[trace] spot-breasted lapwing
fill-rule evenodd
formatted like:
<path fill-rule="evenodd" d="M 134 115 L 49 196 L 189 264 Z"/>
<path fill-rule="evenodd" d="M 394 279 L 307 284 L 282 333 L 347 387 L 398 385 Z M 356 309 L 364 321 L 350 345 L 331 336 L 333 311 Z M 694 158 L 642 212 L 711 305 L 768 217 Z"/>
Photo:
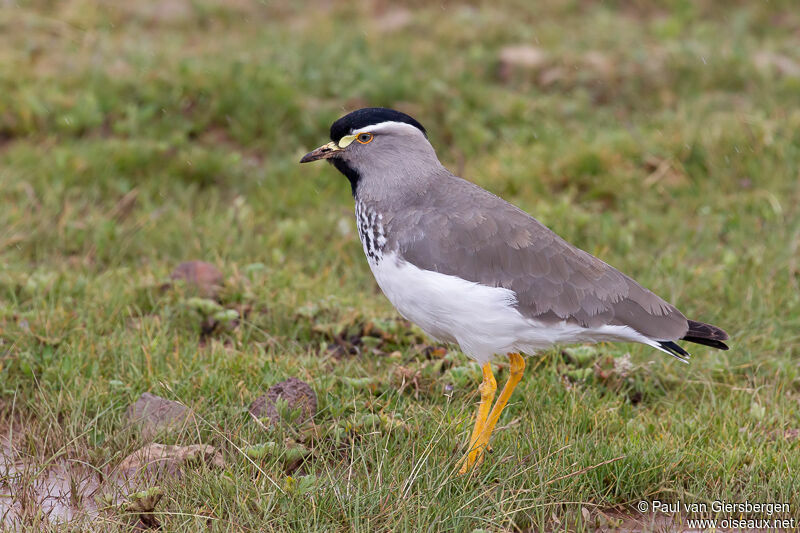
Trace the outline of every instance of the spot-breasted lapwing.
<path fill-rule="evenodd" d="M 421 123 L 404 113 L 384 108 L 364 108 L 348 114 L 332 124 L 329 143 L 303 156 L 301 163 L 326 159 L 351 181 L 358 231 L 368 263 L 380 288 L 397 310 L 436 340 L 457 343 L 463 351 L 482 365 L 481 400 L 461 474 L 480 463 L 492 432 L 513 391 L 521 379 L 525 363 L 520 353 L 532 354 L 558 344 L 615 341 L 642 343 L 667 353 L 686 364 L 689 354 L 674 341 L 683 340 L 725 350 L 728 334 L 718 327 L 688 319 L 676 308 L 603 261 L 565 241 L 522 210 L 470 182 L 453 175 L 439 161 Z M 498 354 L 509 354 L 511 374 L 496 403 L 491 406 L 497 388 L 489 361 Z"/>

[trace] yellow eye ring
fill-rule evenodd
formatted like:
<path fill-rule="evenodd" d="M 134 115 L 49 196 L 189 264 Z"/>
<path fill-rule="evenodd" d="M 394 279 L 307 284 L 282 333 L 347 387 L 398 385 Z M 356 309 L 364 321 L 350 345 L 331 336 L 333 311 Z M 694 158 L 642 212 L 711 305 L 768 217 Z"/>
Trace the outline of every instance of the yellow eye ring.
<path fill-rule="evenodd" d="M 356 140 L 361 144 L 366 144 L 370 143 L 373 139 L 373 135 L 371 133 L 365 132 L 361 132 L 363 133 L 359 133 L 356 137 Z"/>

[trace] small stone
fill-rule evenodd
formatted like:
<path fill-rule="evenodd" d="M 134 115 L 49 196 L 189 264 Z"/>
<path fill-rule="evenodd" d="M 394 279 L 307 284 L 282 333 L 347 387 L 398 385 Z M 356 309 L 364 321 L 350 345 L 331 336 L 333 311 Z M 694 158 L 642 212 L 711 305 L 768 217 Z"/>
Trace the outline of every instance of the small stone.
<path fill-rule="evenodd" d="M 405 28 L 412 22 L 412 14 L 408 9 L 402 8 L 395 8 L 386 12 L 374 20 L 374 26 L 380 31 L 388 33 L 395 32 Z"/>
<path fill-rule="evenodd" d="M 783 76 L 796 78 L 800 77 L 800 64 L 787 56 L 766 51 L 761 51 L 753 55 L 753 60 L 757 68 L 767 72 L 773 69 Z"/>
<path fill-rule="evenodd" d="M 214 298 L 221 288 L 224 278 L 222 274 L 215 266 L 210 263 L 199 261 L 190 261 L 181 263 L 173 271 L 170 276 L 172 280 L 183 280 L 197 290 L 200 295 L 209 298 Z"/>
<path fill-rule="evenodd" d="M 606 79 L 614 77 L 616 71 L 614 62 L 611 58 L 599 51 L 590 51 L 585 54 L 583 59 L 586 65 Z"/>
<path fill-rule="evenodd" d="M 548 63 L 548 54 L 539 48 L 528 45 L 505 46 L 499 53 L 499 68 L 498 72 L 499 78 L 503 81 L 507 81 L 511 78 L 515 71 L 535 71 L 540 69 Z"/>
<path fill-rule="evenodd" d="M 566 69 L 560 66 L 553 66 L 555 67 L 548 68 L 542 71 L 538 78 L 538 83 L 545 87 L 552 85 L 561 81 L 567 77 L 567 73 Z"/>
<path fill-rule="evenodd" d="M 189 408 L 177 402 L 165 399 L 146 392 L 141 395 L 137 401 L 128 408 L 126 415 L 130 423 L 139 426 L 142 437 L 146 440 L 150 440 L 163 431 L 168 431 L 183 428 L 193 417 L 193 413 Z"/>
<path fill-rule="evenodd" d="M 317 407 L 317 398 L 315 392 L 308 384 L 297 378 L 293 377 L 269 387 L 265 395 L 260 396 L 250 405 L 249 412 L 257 418 L 268 418 L 273 424 L 281 419 L 281 412 L 279 412 L 278 401 L 280 399 L 286 402 L 286 413 L 298 412 L 297 417 L 292 421 L 298 426 L 315 415 Z"/>
<path fill-rule="evenodd" d="M 120 463 L 115 472 L 120 477 L 127 480 L 138 478 L 142 478 L 150 480 L 166 475 L 171 476 L 177 476 L 181 474 L 184 468 L 194 464 L 202 463 L 220 468 L 224 467 L 224 460 L 221 453 L 212 446 L 200 444 L 185 446 L 164 445 L 157 443 L 151 443 L 128 456 Z"/>

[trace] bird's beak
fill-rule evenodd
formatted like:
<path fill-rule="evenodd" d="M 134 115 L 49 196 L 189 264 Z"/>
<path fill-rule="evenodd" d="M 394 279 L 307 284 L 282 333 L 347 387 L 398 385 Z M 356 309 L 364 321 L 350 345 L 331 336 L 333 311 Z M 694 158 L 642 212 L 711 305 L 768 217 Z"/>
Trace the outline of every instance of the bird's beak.
<path fill-rule="evenodd" d="M 327 159 L 336 156 L 338 152 L 340 152 L 344 149 L 340 147 L 334 142 L 332 141 L 306 154 L 300 161 L 300 163 L 305 163 L 323 159 Z"/>

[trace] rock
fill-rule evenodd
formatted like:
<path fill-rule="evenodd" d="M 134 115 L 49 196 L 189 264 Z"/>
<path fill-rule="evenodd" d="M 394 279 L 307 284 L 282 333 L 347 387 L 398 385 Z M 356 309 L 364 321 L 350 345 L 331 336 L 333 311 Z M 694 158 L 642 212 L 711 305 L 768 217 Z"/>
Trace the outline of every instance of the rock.
<path fill-rule="evenodd" d="M 126 415 L 130 424 L 139 426 L 143 439 L 150 440 L 162 432 L 179 429 L 186 426 L 193 418 L 193 413 L 189 408 L 177 402 L 165 399 L 146 392 L 141 395 L 137 401 L 128 408 Z"/>
<path fill-rule="evenodd" d="M 125 522 L 135 531 L 142 531 L 150 529 L 160 529 L 160 522 L 153 513 L 156 506 L 163 496 L 162 488 L 153 484 L 166 478 L 180 478 L 188 468 L 204 465 L 212 467 L 223 468 L 225 464 L 222 454 L 212 446 L 201 444 L 180 446 L 151 443 L 130 454 L 112 470 L 108 471 L 103 484 L 103 493 L 95 499 L 105 512 L 109 512 L 116 508 L 121 514 L 113 519 Z"/>
<path fill-rule="evenodd" d="M 259 397 L 250 405 L 249 412 L 257 418 L 267 418 L 273 423 L 279 422 L 282 413 L 297 413 L 296 418 L 291 421 L 298 426 L 315 415 L 317 407 L 317 398 L 315 392 L 308 384 L 297 378 L 293 377 L 269 387 L 266 394 Z M 279 410 L 278 403 L 279 398 L 286 402 L 286 411 Z"/>
<path fill-rule="evenodd" d="M 555 84 L 567 78 L 568 72 L 564 67 L 559 66 L 555 66 L 542 71 L 538 78 L 538 83 L 545 87 Z"/>
<path fill-rule="evenodd" d="M 402 8 L 393 8 L 376 18 L 373 23 L 374 27 L 379 31 L 389 33 L 398 31 L 408 26 L 412 20 L 412 14 L 408 9 Z"/>
<path fill-rule="evenodd" d="M 589 51 L 584 55 L 583 60 L 586 65 L 606 79 L 613 78 L 616 72 L 615 62 L 611 58 L 599 51 Z"/>
<path fill-rule="evenodd" d="M 181 263 L 173 271 L 170 276 L 172 280 L 183 280 L 188 284 L 198 291 L 199 294 L 207 298 L 214 298 L 218 293 L 223 283 L 224 278 L 221 272 L 213 265 L 209 263 L 201 261 L 190 261 Z"/>
<path fill-rule="evenodd" d="M 516 45 L 502 48 L 499 54 L 499 68 L 498 72 L 499 78 L 503 81 L 508 81 L 512 76 L 514 72 L 520 70 L 535 71 L 540 69 L 548 63 L 549 56 L 546 52 L 539 48 L 527 45 Z"/>
<path fill-rule="evenodd" d="M 194 8 L 192 2 L 188 0 L 163 0 L 165 1 L 154 3 L 141 3 L 133 2 L 128 4 L 124 4 L 123 13 L 144 20 L 151 24 L 168 24 L 185 23 L 191 20 L 194 15 Z"/>
<path fill-rule="evenodd" d="M 185 468 L 194 464 L 203 463 L 210 466 L 224 468 L 224 460 L 221 453 L 212 446 L 200 444 L 185 446 L 164 445 L 157 443 L 151 443 L 128 456 L 119 464 L 114 473 L 119 477 L 126 480 L 143 479 L 152 480 L 165 475 L 172 476 L 179 476 Z"/>
<path fill-rule="evenodd" d="M 753 61 L 758 69 L 768 72 L 773 69 L 783 76 L 796 78 L 800 77 L 800 64 L 787 56 L 766 51 L 757 52 L 753 57 Z"/>

